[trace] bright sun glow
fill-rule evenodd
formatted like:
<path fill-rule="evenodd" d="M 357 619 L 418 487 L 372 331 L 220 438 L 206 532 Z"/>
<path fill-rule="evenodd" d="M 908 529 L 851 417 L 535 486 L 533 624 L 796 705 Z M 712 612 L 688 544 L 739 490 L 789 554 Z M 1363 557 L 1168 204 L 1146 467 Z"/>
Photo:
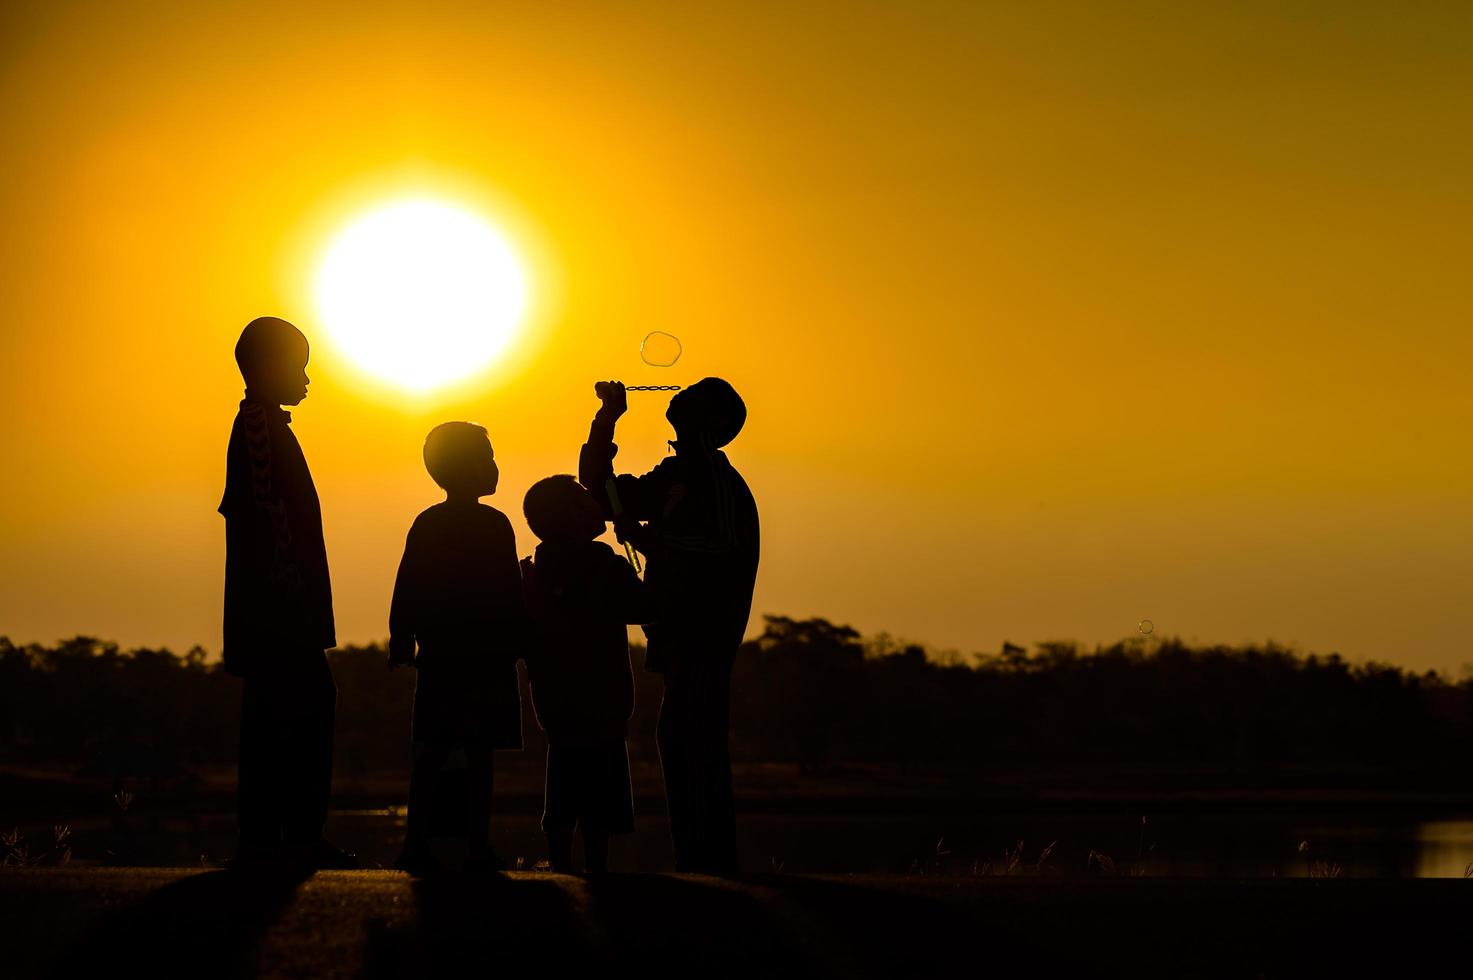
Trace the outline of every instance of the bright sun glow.
<path fill-rule="evenodd" d="M 488 367 L 516 335 L 528 303 L 528 283 L 524 266 L 505 236 L 486 221 L 467 210 L 439 200 L 417 198 L 390 202 L 357 218 L 338 234 L 324 255 L 316 275 L 315 294 L 319 314 L 334 343 L 364 371 L 409 390 L 422 391 L 464 379 Z"/>

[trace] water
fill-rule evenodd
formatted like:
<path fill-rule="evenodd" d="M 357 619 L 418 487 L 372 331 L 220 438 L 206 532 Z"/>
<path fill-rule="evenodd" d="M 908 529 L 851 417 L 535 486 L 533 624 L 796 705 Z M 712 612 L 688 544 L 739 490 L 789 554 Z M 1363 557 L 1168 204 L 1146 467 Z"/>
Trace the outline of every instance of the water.
<path fill-rule="evenodd" d="M 1393 814 L 1247 812 L 1126 814 L 1078 812 L 921 815 L 914 813 L 742 813 L 739 820 L 740 847 L 746 871 L 804 873 L 915 873 L 953 875 L 1016 873 L 1079 876 L 1112 869 L 1114 873 L 1145 876 L 1254 877 L 1462 878 L 1473 860 L 1473 813 L 1426 819 Z M 234 845 L 234 817 L 224 814 L 119 815 L 71 824 L 76 861 L 194 866 L 215 863 L 230 855 Z M 329 821 L 328 836 L 372 866 L 391 866 L 403 836 L 403 807 L 378 809 L 334 811 Z M 668 832 L 662 809 L 650 804 L 638 818 L 636 832 L 618 840 L 612 862 L 616 870 L 670 871 Z M 546 856 L 537 814 L 521 812 L 493 817 L 493 845 L 508 860 L 531 866 Z M 50 827 L 23 827 L 27 837 L 38 841 L 50 834 Z M 455 844 L 440 845 L 448 860 L 457 857 Z"/>
<path fill-rule="evenodd" d="M 1157 814 L 1145 818 L 1092 814 L 925 818 L 881 815 L 853 818 L 756 816 L 744 820 L 744 858 L 754 870 L 766 863 L 787 871 L 970 874 L 1004 873 L 1009 867 L 1026 873 L 1084 875 L 1110 865 L 1120 874 L 1221 878 L 1264 877 L 1462 878 L 1473 857 L 1473 815 L 1437 821 L 1379 821 L 1318 815 L 1238 814 Z M 1091 851 L 1108 861 L 1091 861 Z"/>
<path fill-rule="evenodd" d="M 1469 871 L 1473 864 L 1473 819 L 1430 821 L 1418 824 L 1416 834 L 1416 878 L 1470 877 Z"/>

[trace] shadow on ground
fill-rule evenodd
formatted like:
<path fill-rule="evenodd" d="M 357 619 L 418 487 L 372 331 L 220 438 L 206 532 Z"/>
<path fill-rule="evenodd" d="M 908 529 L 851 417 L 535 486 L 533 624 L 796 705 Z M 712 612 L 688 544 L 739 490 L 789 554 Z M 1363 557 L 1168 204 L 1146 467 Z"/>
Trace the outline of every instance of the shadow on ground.
<path fill-rule="evenodd" d="M 949 977 L 965 974 L 1163 977 L 1214 976 L 1442 975 L 1464 959 L 1465 924 L 1473 914 L 1473 881 L 1263 880 L 745 876 L 736 879 L 650 874 L 582 878 L 534 873 L 414 881 L 394 872 L 332 872 L 302 880 L 155 869 L 7 870 L 0 872 L 0 975 L 15 979 L 123 974 L 157 978 L 271 976 L 401 978 L 487 975 L 678 977 Z"/>
<path fill-rule="evenodd" d="M 584 926 L 567 891 L 550 876 L 513 879 L 502 875 L 449 875 L 431 880 L 414 881 L 407 886 L 413 903 L 408 915 L 374 917 L 368 921 L 362 975 L 371 980 L 417 976 L 489 975 L 505 971 L 535 970 L 557 976 L 576 976 L 592 962 L 588 946 L 579 939 Z"/>
<path fill-rule="evenodd" d="M 48 975 L 57 978 L 96 978 L 137 969 L 152 977 L 252 977 L 258 975 L 261 943 L 267 929 L 277 922 L 307 875 L 282 872 L 245 874 L 225 871 L 211 871 L 177 879 L 152 891 L 135 904 L 106 912 L 69 947 Z"/>
<path fill-rule="evenodd" d="M 553 875 L 510 878 L 446 878 L 412 884 L 416 914 L 402 920 L 380 919 L 370 925 L 364 957 L 365 976 L 378 979 L 526 970 L 562 977 L 603 976 L 742 978 L 795 974 L 813 977 L 884 977 L 941 974 L 954 970 L 953 956 L 969 943 L 989 944 L 994 965 L 1036 966 L 1043 951 L 1012 943 L 932 896 L 905 894 L 835 882 L 790 877 L 726 879 L 697 876 L 614 874 L 588 879 Z"/>

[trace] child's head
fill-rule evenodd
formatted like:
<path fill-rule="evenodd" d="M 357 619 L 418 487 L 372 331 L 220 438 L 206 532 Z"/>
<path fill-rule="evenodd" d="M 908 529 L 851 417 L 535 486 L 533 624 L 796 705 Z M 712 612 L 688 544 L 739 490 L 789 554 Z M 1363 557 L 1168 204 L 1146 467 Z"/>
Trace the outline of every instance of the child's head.
<path fill-rule="evenodd" d="M 434 428 L 425 439 L 423 457 L 427 470 L 438 485 L 452 495 L 471 495 L 477 497 L 494 494 L 499 480 L 499 472 L 486 429 L 473 423 L 456 421 L 444 423 Z"/>
<path fill-rule="evenodd" d="M 235 348 L 235 358 L 250 394 L 273 404 L 297 405 L 306 397 L 309 380 L 305 372 L 310 350 L 306 337 L 292 324 L 279 318 L 266 316 L 254 319 L 244 328 Z"/>
<path fill-rule="evenodd" d="M 731 442 L 742 429 L 747 415 L 744 402 L 729 383 L 719 378 L 708 377 L 679 392 L 671 400 L 665 416 L 681 440 L 699 441 L 708 436 L 717 449 Z"/>
<path fill-rule="evenodd" d="M 538 481 L 528 491 L 524 500 L 524 514 L 533 533 L 542 541 L 564 541 L 591 540 L 603 533 L 605 525 L 604 516 L 593 495 L 570 475 L 557 475 Z"/>

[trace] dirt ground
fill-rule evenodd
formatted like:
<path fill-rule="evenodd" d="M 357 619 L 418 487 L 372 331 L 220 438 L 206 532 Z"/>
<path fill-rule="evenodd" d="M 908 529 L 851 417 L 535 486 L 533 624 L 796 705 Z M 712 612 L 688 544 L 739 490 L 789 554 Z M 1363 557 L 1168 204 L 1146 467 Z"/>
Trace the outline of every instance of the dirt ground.
<path fill-rule="evenodd" d="M 0 870 L 1 973 L 16 980 L 42 976 L 383 977 L 498 975 L 700 977 L 895 977 L 972 975 L 1173 976 L 1457 975 L 1466 954 L 1464 932 L 1473 905 L 1473 881 L 1049 879 L 762 875 L 729 880 L 687 875 L 611 875 L 596 879 L 533 873 L 413 880 L 397 872 L 329 872 L 302 879 L 214 870 L 64 869 Z"/>

